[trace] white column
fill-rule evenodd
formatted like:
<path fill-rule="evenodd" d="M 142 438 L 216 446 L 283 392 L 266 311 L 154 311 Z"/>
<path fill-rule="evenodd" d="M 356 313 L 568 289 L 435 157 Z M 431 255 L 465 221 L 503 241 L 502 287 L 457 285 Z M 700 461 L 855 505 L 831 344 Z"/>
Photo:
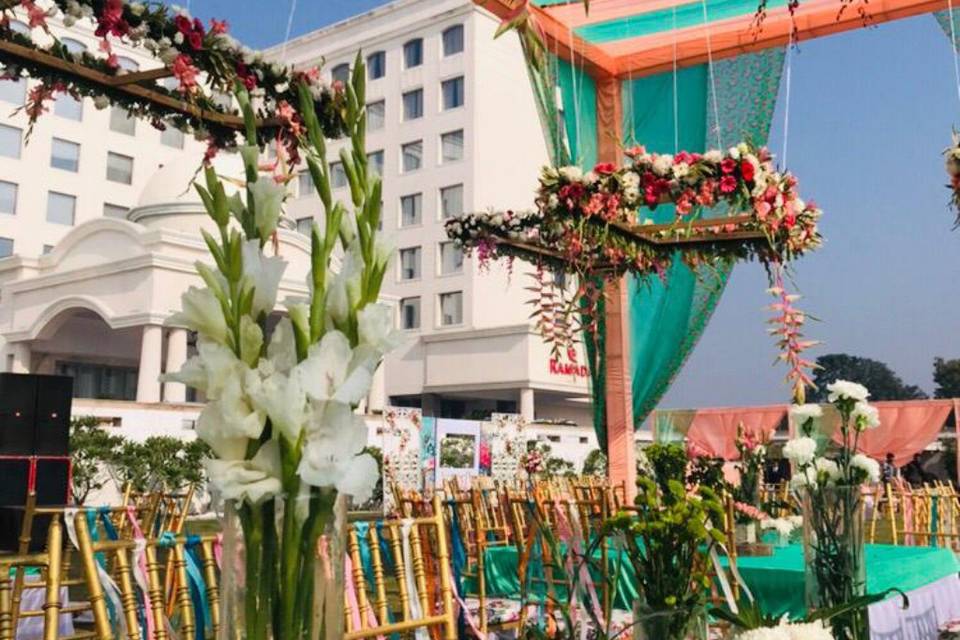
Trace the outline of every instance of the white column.
<path fill-rule="evenodd" d="M 174 328 L 169 330 L 167 337 L 167 349 L 164 373 L 177 373 L 187 360 L 187 329 Z M 186 387 L 183 383 L 171 382 L 165 382 L 163 389 L 164 401 L 170 403 L 183 403 L 186 399 Z"/>
<path fill-rule="evenodd" d="M 384 366 L 382 362 L 374 373 L 367 399 L 367 413 L 373 413 L 382 412 L 386 404 L 386 395 L 384 371 Z"/>
<path fill-rule="evenodd" d="M 10 372 L 23 374 L 30 373 L 31 355 L 31 351 L 28 343 L 24 342 L 17 342 L 13 343 L 9 343 L 8 347 L 13 356 L 11 363 Z"/>
<path fill-rule="evenodd" d="M 532 422 L 535 418 L 535 393 L 533 389 L 528 388 L 520 389 L 519 400 L 519 411 L 522 418 L 528 422 Z"/>
<path fill-rule="evenodd" d="M 161 371 L 163 329 L 158 325 L 143 325 L 142 333 L 136 401 L 142 403 L 155 403 L 160 402 L 161 392 L 161 385 L 159 378 Z"/>

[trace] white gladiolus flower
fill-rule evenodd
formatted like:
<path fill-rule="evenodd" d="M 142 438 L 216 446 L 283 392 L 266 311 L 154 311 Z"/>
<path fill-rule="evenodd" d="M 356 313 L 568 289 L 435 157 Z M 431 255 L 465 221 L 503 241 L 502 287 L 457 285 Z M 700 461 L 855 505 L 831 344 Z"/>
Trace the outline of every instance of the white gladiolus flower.
<path fill-rule="evenodd" d="M 236 434 L 232 429 L 232 425 L 227 424 L 221 406 L 218 402 L 209 402 L 200 413 L 196 425 L 197 435 L 212 448 L 215 455 L 220 459 L 235 461 L 244 459 L 249 439 L 243 434 Z"/>
<path fill-rule="evenodd" d="M 357 304 L 360 299 L 362 270 L 363 266 L 362 259 L 355 250 L 351 250 L 344 257 L 339 271 L 335 274 L 328 274 L 327 293 L 327 313 L 334 322 L 339 324 L 345 321 L 351 307 Z"/>
<path fill-rule="evenodd" d="M 303 481 L 311 485 L 321 487 L 335 487 L 338 491 L 354 495 L 360 503 L 368 499 L 377 481 L 376 461 L 369 455 L 360 455 L 367 443 L 368 429 L 362 416 L 356 415 L 348 404 L 336 402 L 313 403 L 313 410 L 307 426 L 307 438 L 302 461 L 297 471 Z"/>
<path fill-rule="evenodd" d="M 868 483 L 875 483 L 879 482 L 880 476 L 880 466 L 877 461 L 863 454 L 856 454 L 850 460 L 850 466 L 861 471 Z"/>
<path fill-rule="evenodd" d="M 703 154 L 703 159 L 708 162 L 713 163 L 718 163 L 722 161 L 723 157 L 722 152 L 717 149 L 712 149 Z"/>
<path fill-rule="evenodd" d="M 279 446 L 277 441 L 271 440 L 262 445 L 252 460 L 227 460 L 211 459 L 204 462 L 211 484 L 217 489 L 225 500 L 239 500 L 257 504 L 266 499 L 278 495 L 282 487 L 280 479 L 281 469 Z"/>
<path fill-rule="evenodd" d="M 369 345 L 382 354 L 394 348 L 403 335 L 395 329 L 394 314 L 391 308 L 383 304 L 376 303 L 366 305 L 358 314 L 359 345 Z"/>
<path fill-rule="evenodd" d="M 815 419 L 822 417 L 822 408 L 816 404 L 805 404 L 801 405 L 791 405 L 789 412 L 791 417 L 796 425 L 801 426 L 805 425 L 808 420 Z"/>
<path fill-rule="evenodd" d="M 269 369 L 273 367 L 266 366 L 261 368 L 270 374 L 263 377 L 260 370 L 247 372 L 245 385 L 252 405 L 259 411 L 269 417 L 272 426 L 285 436 L 289 442 L 296 444 L 304 427 L 306 416 L 306 396 L 301 385 L 300 377 L 296 375 L 286 375 Z"/>
<path fill-rule="evenodd" d="M 227 338 L 227 325 L 219 302 L 212 291 L 191 286 L 188 290 L 181 295 L 181 311 L 172 315 L 168 320 L 168 324 L 181 325 L 198 332 L 201 337 L 210 339 L 221 344 L 226 344 Z"/>
<path fill-rule="evenodd" d="M 276 304 L 278 286 L 287 264 L 280 256 L 267 257 L 262 253 L 258 240 L 249 240 L 242 245 L 244 277 L 254 286 L 254 294 L 251 314 L 254 318 L 259 317 L 261 312 L 269 313 L 273 311 Z"/>
<path fill-rule="evenodd" d="M 844 380 L 837 380 L 832 383 L 827 385 L 828 394 L 828 401 L 832 403 L 838 400 L 842 400 L 865 401 L 870 395 L 866 387 L 860 384 Z"/>
<path fill-rule="evenodd" d="M 668 174 L 673 166 L 673 157 L 669 154 L 662 155 L 659 155 L 654 159 L 652 169 L 657 176 L 664 177 Z"/>
<path fill-rule="evenodd" d="M 292 323 L 289 317 L 284 317 L 276 325 L 267 348 L 267 356 L 275 370 L 287 374 L 297 363 L 296 347 Z"/>
<path fill-rule="evenodd" d="M 223 345 L 201 338 L 198 342 L 198 355 L 190 357 L 179 372 L 169 372 L 161 376 L 160 381 L 165 382 L 179 382 L 204 392 L 208 399 L 213 400 L 218 399 L 223 388 L 231 378 L 242 378 L 246 367 L 234 354 L 231 350 Z"/>
<path fill-rule="evenodd" d="M 815 456 L 817 446 L 815 440 L 809 437 L 801 437 L 788 441 L 783 448 L 783 455 L 794 464 L 800 467 L 806 466 L 812 462 Z"/>
<path fill-rule="evenodd" d="M 862 401 L 860 401 L 855 404 L 851 413 L 851 417 L 855 430 L 862 431 L 880 426 L 880 421 L 879 412 L 877 408 Z"/>
<path fill-rule="evenodd" d="M 281 215 L 281 207 L 286 194 L 286 187 L 276 182 L 271 176 L 262 175 L 252 184 L 248 185 L 254 203 L 255 224 L 262 238 L 266 238 L 272 235 L 276 228 Z"/>
<path fill-rule="evenodd" d="M 331 401 L 355 405 L 368 394 L 372 378 L 372 372 L 364 366 L 350 367 L 353 356 L 347 337 L 339 331 L 331 331 L 324 335 L 320 343 L 310 346 L 307 359 L 297 365 L 291 375 L 299 375 L 304 390 L 311 399 L 317 401 Z"/>

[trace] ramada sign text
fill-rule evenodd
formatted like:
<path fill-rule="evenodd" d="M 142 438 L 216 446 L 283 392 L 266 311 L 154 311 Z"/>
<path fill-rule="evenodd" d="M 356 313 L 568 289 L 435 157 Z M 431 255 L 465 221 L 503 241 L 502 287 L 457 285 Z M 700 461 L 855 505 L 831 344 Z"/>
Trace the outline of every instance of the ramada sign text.
<path fill-rule="evenodd" d="M 577 354 L 575 349 L 571 348 L 567 352 L 567 361 L 563 361 L 558 357 L 551 357 L 549 360 L 549 373 L 553 375 L 573 377 L 575 382 L 577 378 L 588 378 L 589 374 L 588 367 L 578 363 Z"/>

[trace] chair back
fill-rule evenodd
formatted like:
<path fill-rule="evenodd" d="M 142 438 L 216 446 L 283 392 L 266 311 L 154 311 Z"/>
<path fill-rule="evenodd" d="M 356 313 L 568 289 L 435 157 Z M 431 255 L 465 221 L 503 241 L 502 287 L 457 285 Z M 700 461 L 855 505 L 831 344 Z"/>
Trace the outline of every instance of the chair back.
<path fill-rule="evenodd" d="M 62 553 L 63 549 L 61 515 L 54 514 L 51 518 L 47 536 L 47 547 L 44 553 L 0 556 L 0 640 L 13 640 L 17 636 L 19 599 L 15 599 L 15 582 L 22 581 L 24 571 L 29 568 L 40 568 L 43 588 L 45 593 L 43 611 L 43 640 L 56 640 L 59 636 L 59 619 L 62 607 L 61 597 L 62 577 Z"/>

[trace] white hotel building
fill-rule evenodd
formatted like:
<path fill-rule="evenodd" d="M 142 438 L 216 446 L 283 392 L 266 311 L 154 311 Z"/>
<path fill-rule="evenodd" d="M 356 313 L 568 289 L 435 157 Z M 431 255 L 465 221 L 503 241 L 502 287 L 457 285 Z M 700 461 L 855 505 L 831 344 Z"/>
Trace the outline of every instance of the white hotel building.
<path fill-rule="evenodd" d="M 385 362 L 382 393 L 369 404 L 374 412 L 386 404 L 422 407 L 427 415 L 465 419 L 493 411 L 521 413 L 529 419 L 590 424 L 587 379 L 551 373 L 550 353 L 528 321 L 526 267 L 518 262 L 511 273 L 497 265 L 486 272 L 447 243 L 442 220 L 468 210 L 531 207 L 538 169 L 546 160 L 546 150 L 518 42 L 513 37 L 493 38 L 498 21 L 468 0 L 400 0 L 270 49 L 265 54 L 302 67 L 324 61 L 326 74 L 345 75 L 359 49 L 367 62 L 368 153 L 383 174 L 384 230 L 399 249 L 395 266 L 384 282 L 384 298 L 396 302 L 398 323 L 407 339 Z M 175 131 L 160 132 L 119 112 L 63 97 L 36 125 L 27 144 L 25 115 L 9 115 L 24 99 L 29 83 L 1 81 L 0 92 L 0 370 L 75 375 L 76 412 L 93 413 L 149 431 L 190 424 L 198 409 L 187 389 L 155 381 L 160 371 L 177 368 L 193 347 L 187 331 L 163 324 L 178 307 L 180 292 L 197 281 L 191 266 L 205 251 L 197 229 L 205 223 L 201 205 L 187 185 L 202 155 L 203 146 Z M 309 180 L 298 180 L 285 211 L 292 224 L 302 229 L 323 210 Z M 308 242 L 294 230 L 281 232 L 281 251 L 291 264 L 282 288 L 300 291 Z M 155 62 L 130 49 L 122 50 L 124 65 L 150 68 Z M 74 46 L 97 50 L 94 36 L 73 27 Z M 590 428 L 565 431 L 582 447 Z M 343 143 L 330 144 L 332 161 Z M 223 158 L 222 171 L 232 171 L 230 158 Z"/>

